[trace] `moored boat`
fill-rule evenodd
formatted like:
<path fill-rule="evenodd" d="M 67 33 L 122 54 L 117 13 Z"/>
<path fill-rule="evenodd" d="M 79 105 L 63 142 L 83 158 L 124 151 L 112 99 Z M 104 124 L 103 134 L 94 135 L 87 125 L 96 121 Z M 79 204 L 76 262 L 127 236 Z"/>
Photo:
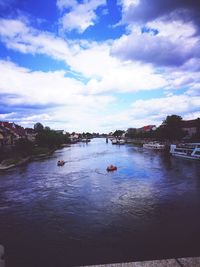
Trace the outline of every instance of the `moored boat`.
<path fill-rule="evenodd" d="M 80 141 L 87 143 L 91 141 L 90 139 L 86 138 L 85 138 Z"/>
<path fill-rule="evenodd" d="M 125 144 L 125 140 L 124 139 L 120 139 L 119 141 L 118 139 L 118 144 L 122 145 Z"/>
<path fill-rule="evenodd" d="M 159 150 L 164 150 L 165 149 L 165 145 L 161 144 L 157 142 L 151 142 L 143 144 L 143 147 L 148 149 Z"/>
<path fill-rule="evenodd" d="M 200 160 L 200 143 L 187 143 L 183 144 L 179 144 L 177 145 L 171 144 L 170 149 L 170 154 L 173 156 L 189 159 Z"/>
<path fill-rule="evenodd" d="M 123 139 L 113 139 L 112 142 L 112 144 L 117 144 L 121 145 L 125 144 L 125 140 Z"/>
<path fill-rule="evenodd" d="M 113 139 L 112 142 L 112 144 L 117 144 L 117 139 Z"/>

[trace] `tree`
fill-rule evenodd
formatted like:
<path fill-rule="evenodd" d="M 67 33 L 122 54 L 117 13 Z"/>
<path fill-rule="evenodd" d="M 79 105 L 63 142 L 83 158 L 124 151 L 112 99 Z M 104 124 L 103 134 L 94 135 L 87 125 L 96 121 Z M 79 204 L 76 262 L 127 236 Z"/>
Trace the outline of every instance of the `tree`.
<path fill-rule="evenodd" d="M 136 128 L 128 128 L 127 130 L 126 137 L 131 138 L 136 138 L 137 134 L 137 132 Z"/>
<path fill-rule="evenodd" d="M 36 137 L 36 142 L 39 146 L 43 147 L 47 147 L 51 149 L 61 145 L 61 144 L 65 143 L 69 143 L 69 136 L 65 135 L 62 133 L 57 133 L 56 131 L 52 130 L 44 130 L 40 132 L 39 132 Z"/>
<path fill-rule="evenodd" d="M 185 133 L 182 129 L 182 117 L 177 115 L 170 115 L 172 116 L 167 116 L 162 125 L 157 129 L 155 133 L 158 138 L 159 139 L 163 140 L 178 141 L 182 139 L 185 135 Z"/>
<path fill-rule="evenodd" d="M 43 131 L 44 127 L 41 123 L 37 122 L 34 126 L 35 133 L 36 131 L 38 133 Z"/>
<path fill-rule="evenodd" d="M 32 153 L 34 146 L 33 142 L 32 142 L 27 139 L 21 138 L 17 140 L 15 146 L 15 151 L 23 155 L 23 156 L 30 155 Z"/>
<path fill-rule="evenodd" d="M 192 138 L 192 141 L 197 142 L 199 142 L 200 140 L 200 118 L 197 118 L 196 121 L 196 132 Z"/>
<path fill-rule="evenodd" d="M 125 131 L 121 130 L 116 130 L 113 134 L 113 136 L 117 137 L 121 137 L 124 132 L 125 134 Z"/>
<path fill-rule="evenodd" d="M 200 118 L 197 118 L 197 131 L 196 136 L 197 140 L 200 140 Z"/>
<path fill-rule="evenodd" d="M 49 131 L 50 129 L 50 127 L 46 126 L 45 126 L 44 130 Z"/>

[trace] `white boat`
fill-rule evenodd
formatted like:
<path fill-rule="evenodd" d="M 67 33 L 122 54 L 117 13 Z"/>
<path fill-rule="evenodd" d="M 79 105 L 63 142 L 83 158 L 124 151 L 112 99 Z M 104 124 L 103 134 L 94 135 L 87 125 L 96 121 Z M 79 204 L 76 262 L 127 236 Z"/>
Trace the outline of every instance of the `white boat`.
<path fill-rule="evenodd" d="M 143 144 L 143 147 L 148 149 L 159 150 L 164 150 L 165 149 L 165 145 L 161 144 L 157 142 L 151 142 Z"/>
<path fill-rule="evenodd" d="M 112 139 L 112 144 L 117 144 L 117 139 Z"/>
<path fill-rule="evenodd" d="M 125 140 L 123 139 L 113 139 L 112 142 L 112 144 L 117 144 L 121 145 L 125 144 Z"/>
<path fill-rule="evenodd" d="M 91 141 L 90 139 L 85 139 L 87 138 L 83 139 L 80 141 L 87 143 Z"/>
<path fill-rule="evenodd" d="M 172 144 L 170 147 L 170 153 L 174 156 L 180 157 L 188 159 L 191 159 L 200 160 L 200 143 L 185 143 L 187 144 L 182 144 L 176 145 Z"/>
<path fill-rule="evenodd" d="M 125 140 L 121 139 L 119 141 L 118 139 L 118 144 L 122 145 L 125 144 Z"/>

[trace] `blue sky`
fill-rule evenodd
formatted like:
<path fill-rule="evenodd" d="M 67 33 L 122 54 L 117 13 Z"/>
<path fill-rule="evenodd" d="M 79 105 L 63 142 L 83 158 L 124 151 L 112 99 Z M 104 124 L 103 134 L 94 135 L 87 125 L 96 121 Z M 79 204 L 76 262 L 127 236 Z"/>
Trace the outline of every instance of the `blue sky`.
<path fill-rule="evenodd" d="M 108 132 L 117 129 L 126 129 L 130 127 L 141 127 L 148 124 L 160 125 L 167 115 L 177 114 L 186 119 L 192 119 L 200 117 L 200 14 L 197 1 L 191 0 L 175 1 L 169 0 L 162 1 L 128 0 L 47 0 L 40 1 L 22 0 L 0 0 L 0 120 L 13 121 L 26 127 L 32 127 L 36 122 L 40 122 L 55 129 L 63 129 L 71 132 L 75 131 Z"/>

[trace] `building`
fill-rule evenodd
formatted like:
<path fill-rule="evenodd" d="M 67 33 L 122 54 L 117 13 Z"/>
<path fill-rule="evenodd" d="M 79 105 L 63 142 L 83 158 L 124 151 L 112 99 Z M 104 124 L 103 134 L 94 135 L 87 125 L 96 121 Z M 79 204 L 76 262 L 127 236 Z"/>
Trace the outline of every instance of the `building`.
<path fill-rule="evenodd" d="M 200 128 L 200 119 L 195 119 L 193 120 L 182 120 L 181 123 L 181 127 L 184 132 L 186 132 L 186 134 L 185 138 L 189 138 L 188 139 L 195 135 L 197 132 L 199 126 Z"/>
<path fill-rule="evenodd" d="M 5 141 L 5 137 L 3 129 L 0 128 L 0 147 L 2 147 L 3 146 Z"/>
<path fill-rule="evenodd" d="M 14 145 L 17 140 L 21 138 L 26 138 L 26 136 L 25 129 L 22 127 L 14 123 L 6 122 L 0 122 L 1 136 L 1 143 L 4 145 Z"/>
<path fill-rule="evenodd" d="M 79 141 L 81 134 L 73 132 L 69 137 L 69 138 L 71 142 L 75 142 Z"/>
<path fill-rule="evenodd" d="M 26 137 L 29 141 L 34 142 L 35 142 L 37 133 L 36 133 L 34 129 L 30 128 L 25 128 L 25 131 Z"/>
<path fill-rule="evenodd" d="M 144 133 L 156 130 L 156 125 L 148 125 L 144 126 L 141 128 L 136 129 L 137 133 Z"/>

